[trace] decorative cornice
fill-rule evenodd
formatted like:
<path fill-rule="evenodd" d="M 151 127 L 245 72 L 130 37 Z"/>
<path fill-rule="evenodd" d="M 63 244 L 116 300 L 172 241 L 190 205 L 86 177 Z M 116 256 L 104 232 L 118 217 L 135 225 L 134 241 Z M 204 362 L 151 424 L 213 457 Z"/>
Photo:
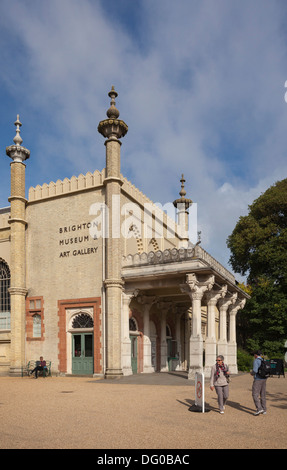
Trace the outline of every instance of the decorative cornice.
<path fill-rule="evenodd" d="M 235 279 L 233 275 L 216 260 L 198 245 L 187 248 L 178 248 L 167 249 L 163 251 L 160 250 L 147 253 L 145 252 L 141 254 L 127 255 L 123 260 L 123 267 L 125 267 L 165 264 L 168 263 L 182 262 L 194 259 L 199 259 L 208 267 L 212 268 L 226 279 L 233 284 L 235 284 Z"/>
<path fill-rule="evenodd" d="M 8 288 L 9 295 L 19 295 L 26 296 L 28 292 L 29 291 L 25 288 L 19 287 L 12 287 Z"/>
<path fill-rule="evenodd" d="M 30 151 L 24 147 L 15 145 L 11 145 L 11 146 L 6 147 L 6 153 L 13 161 L 13 163 L 21 163 L 30 157 Z"/>
<path fill-rule="evenodd" d="M 214 275 L 209 275 L 207 278 L 199 280 L 195 274 L 196 273 L 191 273 L 186 275 L 186 284 L 180 284 L 181 291 L 187 293 L 194 300 L 201 300 L 205 292 L 211 290 L 215 282 L 215 278 Z"/>
<path fill-rule="evenodd" d="M 125 136 L 128 131 L 128 127 L 126 123 L 124 121 L 116 119 L 105 119 L 107 120 L 100 121 L 98 127 L 98 132 L 104 136 L 104 137 L 109 138 L 112 136 L 114 136 L 118 139 Z"/>
<path fill-rule="evenodd" d="M 130 302 L 133 298 L 137 298 L 137 297 L 139 293 L 139 289 L 133 289 L 131 290 L 123 290 L 122 295 L 123 301 L 126 302 Z"/>
<path fill-rule="evenodd" d="M 11 224 L 15 222 L 21 223 L 26 226 L 27 225 L 28 225 L 27 221 L 23 220 L 25 219 L 17 218 L 11 218 L 9 219 L 8 220 L 8 224 Z"/>
<path fill-rule="evenodd" d="M 227 311 L 227 310 L 229 307 L 231 305 L 235 303 L 238 296 L 238 293 L 236 292 L 233 293 L 229 295 L 228 293 L 224 298 L 219 299 L 219 302 L 218 302 L 220 310 Z"/>
<path fill-rule="evenodd" d="M 66 178 L 63 180 L 57 180 L 56 183 L 52 181 L 48 184 L 38 185 L 35 187 L 29 187 L 29 203 L 40 200 L 49 198 L 50 199 L 63 196 L 70 193 L 76 193 L 92 190 L 96 188 L 100 188 L 103 184 L 103 182 L 105 175 L 105 168 L 101 172 L 97 170 L 93 172 L 95 173 L 87 172 L 85 175 L 81 174 L 77 177 L 73 175 L 70 179 Z"/>
<path fill-rule="evenodd" d="M 244 298 L 238 298 L 234 304 L 230 306 L 229 311 L 229 313 L 232 317 L 232 315 L 236 316 L 239 310 L 244 308 L 246 301 L 246 299 Z"/>
<path fill-rule="evenodd" d="M 20 200 L 20 201 L 25 203 L 26 205 L 28 201 L 27 200 L 27 199 L 21 196 L 12 195 L 14 196 L 10 196 L 8 199 L 9 202 L 16 200 Z"/>
<path fill-rule="evenodd" d="M 106 279 L 104 282 L 104 284 L 106 288 L 111 287 L 118 287 L 122 289 L 125 283 L 124 282 L 122 279 Z"/>
<path fill-rule="evenodd" d="M 224 285 L 219 289 L 217 290 L 213 289 L 206 293 L 206 299 L 208 304 L 212 305 L 216 305 L 219 299 L 226 297 L 228 285 Z"/>
<path fill-rule="evenodd" d="M 120 178 L 114 176 L 110 176 L 110 177 L 105 178 L 103 182 L 104 185 L 106 185 L 106 184 L 111 182 L 115 182 L 119 184 L 121 187 L 123 184 L 123 180 Z"/>

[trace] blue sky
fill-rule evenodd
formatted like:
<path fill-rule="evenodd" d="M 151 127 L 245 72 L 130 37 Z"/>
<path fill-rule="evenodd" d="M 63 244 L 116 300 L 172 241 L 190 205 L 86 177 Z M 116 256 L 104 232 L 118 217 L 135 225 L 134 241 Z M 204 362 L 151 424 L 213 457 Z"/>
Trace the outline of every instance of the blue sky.
<path fill-rule="evenodd" d="M 32 152 L 26 168 L 26 183 L 28 187 L 103 168 L 105 164 L 104 138 L 97 132 L 98 122 L 104 118 L 109 105 L 108 92 L 113 84 L 118 93 L 117 104 L 121 118 L 129 125 L 129 131 L 122 141 L 122 173 L 155 202 L 166 203 L 178 198 L 181 173 L 185 175 L 187 196 L 197 203 L 198 228 L 202 233 L 202 246 L 228 268 L 229 252 L 225 244 L 239 217 L 247 213 L 249 204 L 271 185 L 287 176 L 287 104 L 285 100 L 287 73 L 287 2 L 282 0 L 176 0 L 13 0 L 0 0 L 0 150 L 1 165 L 0 207 L 7 207 L 10 188 L 10 165 L 4 149 L 13 143 L 16 115 L 20 113 L 22 143 Z"/>

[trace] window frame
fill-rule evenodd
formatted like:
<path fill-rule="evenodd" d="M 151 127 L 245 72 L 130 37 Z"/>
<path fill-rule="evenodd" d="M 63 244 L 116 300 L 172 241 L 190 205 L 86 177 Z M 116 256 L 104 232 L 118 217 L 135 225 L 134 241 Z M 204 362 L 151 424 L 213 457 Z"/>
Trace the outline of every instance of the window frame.
<path fill-rule="evenodd" d="M 0 295 L 2 292 L 2 281 L 3 283 L 3 288 L 4 296 L 0 298 L 0 331 L 3 332 L 7 331 L 11 331 L 11 300 L 9 291 L 11 279 L 11 275 L 9 266 L 7 262 L 2 258 L 0 258 L 0 284 L 1 282 L 0 291 Z M 1 326 L 3 320 L 6 320 L 3 328 Z M 4 321 L 3 324 L 4 325 Z"/>
<path fill-rule="evenodd" d="M 45 330 L 44 325 L 44 304 L 43 297 L 39 296 L 33 297 L 26 297 L 26 327 L 27 341 L 44 341 L 44 334 Z M 37 315 L 40 317 L 41 325 L 41 329 L 40 336 L 34 336 L 34 323 L 35 315 Z"/>

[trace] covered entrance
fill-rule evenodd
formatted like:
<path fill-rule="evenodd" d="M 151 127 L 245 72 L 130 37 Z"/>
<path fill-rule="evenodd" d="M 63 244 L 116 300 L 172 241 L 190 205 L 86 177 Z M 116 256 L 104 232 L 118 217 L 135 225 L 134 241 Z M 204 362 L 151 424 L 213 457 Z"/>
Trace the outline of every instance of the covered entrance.
<path fill-rule="evenodd" d="M 101 315 L 100 302 L 101 298 L 86 298 L 88 299 L 63 300 L 58 302 L 59 306 L 59 373 L 64 374 L 87 375 L 102 374 L 101 352 L 102 348 L 100 322 Z"/>
<path fill-rule="evenodd" d="M 72 325 L 73 329 L 72 334 L 72 374 L 79 375 L 92 375 L 94 371 L 94 350 L 93 320 L 90 314 L 82 312 L 73 317 Z"/>
<path fill-rule="evenodd" d="M 189 379 L 194 378 L 197 371 L 209 374 L 218 354 L 223 354 L 232 373 L 237 373 L 236 317 L 237 311 L 243 308 L 248 295 L 237 286 L 234 276 L 197 245 L 183 248 L 129 255 L 123 261 L 122 274 L 125 284 L 125 301 L 124 319 L 126 323 L 130 312 L 136 312 L 143 339 L 143 367 L 140 368 L 142 358 L 138 359 L 138 372 L 154 372 L 157 361 L 157 369 L 163 372 L 178 370 L 187 370 Z M 152 326 L 156 324 L 156 331 Z"/>

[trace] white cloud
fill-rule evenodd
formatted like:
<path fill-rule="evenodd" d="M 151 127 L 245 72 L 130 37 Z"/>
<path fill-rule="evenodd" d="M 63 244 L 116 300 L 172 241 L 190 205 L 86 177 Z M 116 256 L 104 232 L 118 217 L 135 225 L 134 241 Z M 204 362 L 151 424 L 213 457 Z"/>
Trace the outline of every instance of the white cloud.
<path fill-rule="evenodd" d="M 129 11 L 121 12 L 119 4 L 115 5 L 118 14 L 126 15 L 124 23 L 106 9 L 111 2 L 66 0 L 43 2 L 13 0 L 2 4 L 0 40 L 3 45 L 0 51 L 2 94 L 11 94 L 6 106 L 22 114 L 24 144 L 31 150 L 31 157 L 27 164 L 27 183 L 33 185 L 105 166 L 104 140 L 97 132 L 97 126 L 109 106 L 108 91 L 113 84 L 119 93 L 117 106 L 130 129 L 122 144 L 122 172 L 153 200 L 165 203 L 178 197 L 181 173 L 185 174 L 187 195 L 198 204 L 198 219 L 202 234 L 202 246 L 226 265 L 229 255 L 225 243 L 240 215 L 246 214 L 249 204 L 278 179 L 285 178 L 287 171 L 286 148 L 287 105 L 284 100 L 286 72 L 286 37 L 282 26 L 286 17 L 286 3 L 261 0 L 236 2 L 228 0 L 206 1 L 182 0 L 175 2 L 167 0 L 141 2 L 141 16 L 136 33 L 132 24 L 127 29 Z M 10 144 L 13 137 L 12 123 L 3 112 L 0 124 L 9 130 L 9 137 L 0 134 L 2 148 Z M 1 199 L 5 202 L 8 185 L 6 181 L 0 192 Z"/>

